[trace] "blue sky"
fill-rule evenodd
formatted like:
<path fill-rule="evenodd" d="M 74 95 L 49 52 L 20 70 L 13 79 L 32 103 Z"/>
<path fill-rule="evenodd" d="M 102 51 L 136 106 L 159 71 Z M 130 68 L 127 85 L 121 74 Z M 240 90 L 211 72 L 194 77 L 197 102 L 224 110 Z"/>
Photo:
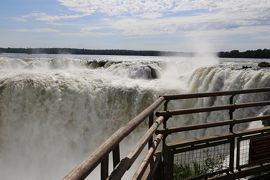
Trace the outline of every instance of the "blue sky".
<path fill-rule="evenodd" d="M 270 0 L 11 0 L 0 2 L 0 47 L 64 47 L 98 49 L 134 49 L 188 51 L 212 51 L 238 49 L 242 50 L 262 48 L 270 48 Z"/>

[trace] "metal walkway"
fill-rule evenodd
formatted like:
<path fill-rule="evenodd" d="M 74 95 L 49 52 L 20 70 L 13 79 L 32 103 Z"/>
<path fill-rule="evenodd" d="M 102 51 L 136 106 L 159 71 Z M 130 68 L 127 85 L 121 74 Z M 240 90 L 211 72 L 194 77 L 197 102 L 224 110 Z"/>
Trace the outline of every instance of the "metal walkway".
<path fill-rule="evenodd" d="M 119 129 L 87 158 L 73 169 L 70 173 L 65 176 L 63 180 L 78 180 L 85 179 L 97 166 L 101 165 L 100 180 L 111 179 L 121 179 L 133 164 L 148 143 L 148 151 L 144 154 L 144 158 L 134 174 L 132 179 L 155 179 L 159 180 L 186 179 L 236 179 L 257 174 L 263 175 L 267 172 L 270 172 L 270 127 L 267 126 L 260 128 L 244 130 L 235 130 L 237 125 L 256 121 L 270 121 L 270 115 L 265 115 L 257 117 L 247 117 L 239 119 L 234 118 L 234 111 L 245 108 L 266 106 L 270 105 L 270 101 L 251 102 L 238 104 L 234 104 L 234 98 L 240 94 L 263 93 L 269 96 L 270 88 L 262 88 L 258 89 L 252 89 L 233 91 L 172 95 L 162 96 L 124 126 Z M 198 113 L 208 113 L 215 111 L 228 111 L 229 115 L 228 119 L 211 123 L 199 124 L 182 127 L 172 127 L 167 125 L 170 120 L 174 120 L 173 117 L 183 115 Z M 168 103 L 172 101 L 199 98 L 213 98 L 214 97 L 223 96 L 228 98 L 228 104 L 206 107 L 172 110 L 168 110 Z M 148 121 L 149 127 L 143 135 L 126 156 L 120 159 L 120 142 L 137 128 L 143 121 Z M 197 131 L 217 127 L 225 129 L 224 134 L 208 136 L 187 138 L 177 141 L 177 134 L 190 131 Z M 109 156 L 112 152 L 113 171 L 109 172 Z"/>

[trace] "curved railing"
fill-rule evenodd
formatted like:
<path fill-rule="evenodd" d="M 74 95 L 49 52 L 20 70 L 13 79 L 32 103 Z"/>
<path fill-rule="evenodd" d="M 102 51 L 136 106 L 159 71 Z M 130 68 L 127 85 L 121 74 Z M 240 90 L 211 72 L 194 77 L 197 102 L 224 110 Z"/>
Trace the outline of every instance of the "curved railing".
<path fill-rule="evenodd" d="M 118 177 L 115 179 L 119 179 L 135 160 L 145 145 L 152 137 L 154 133 L 158 126 L 162 123 L 163 119 L 162 117 L 158 118 L 153 124 L 154 112 L 164 101 L 164 97 L 160 97 L 151 105 L 124 126 L 119 129 L 86 159 L 72 170 L 69 174 L 64 177 L 65 180 L 78 180 L 86 178 L 100 163 L 101 165 L 101 179 L 106 179 L 108 176 L 108 161 L 109 153 L 113 151 L 113 159 L 114 169 L 119 164 L 117 168 L 112 174 L 111 179 L 114 179 L 114 177 Z M 144 121 L 149 116 L 149 124 L 150 128 L 149 129 L 144 136 L 140 139 L 139 143 L 135 146 L 134 150 L 125 158 L 120 161 L 120 156 L 119 143 Z M 153 142 L 148 142 L 151 144 Z"/>
<path fill-rule="evenodd" d="M 64 180 L 79 180 L 84 179 L 99 165 L 101 165 L 101 179 L 121 179 L 124 174 L 132 165 L 144 148 L 148 143 L 148 150 L 142 162 L 132 178 L 135 179 L 151 179 L 154 177 L 163 179 L 164 175 L 166 176 L 168 172 L 162 172 L 164 168 L 161 163 L 164 153 L 157 153 L 156 150 L 161 141 L 163 141 L 163 148 L 166 146 L 165 140 L 167 135 L 178 132 L 206 128 L 229 125 L 231 133 L 235 124 L 260 120 L 266 120 L 270 118 L 270 116 L 254 117 L 246 118 L 235 121 L 233 118 L 233 113 L 236 109 L 250 107 L 270 105 L 270 101 L 256 102 L 238 104 L 234 104 L 233 99 L 236 95 L 253 93 L 270 92 L 270 88 L 265 88 L 231 91 L 202 93 L 171 95 L 161 96 L 152 104 L 125 125 L 119 129 L 108 139 L 89 156 L 64 177 Z M 172 116 L 202 112 L 219 111 L 222 110 L 229 110 L 230 120 L 213 123 L 209 123 L 200 125 L 194 125 L 183 127 L 166 128 L 166 121 Z M 209 97 L 216 97 L 219 96 L 230 96 L 228 105 L 223 105 L 207 107 L 173 110 L 167 110 L 168 103 L 173 100 Z M 125 158 L 120 159 L 120 142 L 126 137 L 143 122 L 144 122 L 147 117 L 149 118 L 149 128 L 132 149 Z M 111 173 L 109 173 L 109 155 L 112 151 L 113 163 L 113 169 Z M 157 117 L 154 121 L 155 111 L 164 103 L 164 111 L 155 112 Z M 163 129 L 157 130 L 160 124 L 163 124 Z M 147 168 L 150 164 L 150 170 Z M 232 147 L 230 151 L 234 151 Z M 173 173 L 169 170 L 171 174 Z M 172 175 L 167 176 L 171 177 Z"/>

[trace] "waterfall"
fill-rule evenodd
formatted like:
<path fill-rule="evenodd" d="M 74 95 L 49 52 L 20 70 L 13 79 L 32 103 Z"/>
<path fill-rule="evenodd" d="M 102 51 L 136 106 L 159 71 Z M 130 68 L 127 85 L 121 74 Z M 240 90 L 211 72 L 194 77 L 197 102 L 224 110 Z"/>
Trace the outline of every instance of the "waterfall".
<path fill-rule="evenodd" d="M 160 58 L 156 59 L 147 57 L 138 60 L 139 57 L 109 57 L 105 56 L 77 57 L 52 57 L 48 56 L 42 57 L 0 57 L 0 179 L 10 180 L 21 179 L 60 179 L 73 167 L 95 149 L 118 128 L 126 123 L 161 95 L 166 94 L 206 92 L 255 88 L 270 86 L 269 71 L 256 69 L 241 70 L 210 64 L 204 67 L 199 67 L 198 62 L 188 59 Z M 214 112 L 213 113 L 197 114 L 181 117 L 176 121 L 171 121 L 173 125 L 209 122 L 228 119 L 228 113 Z M 169 104 L 171 108 L 184 107 L 197 107 L 217 105 L 228 103 L 228 96 L 218 98 L 205 98 L 178 102 Z M 235 97 L 235 103 L 265 100 L 269 100 L 269 93 L 241 95 Z M 238 118 L 257 114 L 262 109 L 256 108 L 250 108 L 235 112 L 235 117 Z M 147 126 L 145 122 L 131 138 L 138 138 L 138 134 Z M 128 141 L 120 145 L 125 148 Z M 209 132 L 198 132 L 202 134 Z M 183 136 L 190 136 L 190 133 Z"/>
<path fill-rule="evenodd" d="M 136 88 L 128 88 L 107 86 L 102 83 L 82 81 L 60 74 L 49 75 L 37 74 L 23 74 L 10 77 L 0 81 L 0 144 L 1 148 L 0 155 L 1 159 L 0 168 L 6 171 L 1 171 L 0 176 L 4 179 L 16 179 L 19 177 L 26 178 L 30 174 L 31 179 L 48 179 L 48 177 L 54 177 L 61 178 L 66 171 L 76 164 L 79 159 L 81 159 L 122 125 L 154 101 L 157 97 L 153 91 Z"/>

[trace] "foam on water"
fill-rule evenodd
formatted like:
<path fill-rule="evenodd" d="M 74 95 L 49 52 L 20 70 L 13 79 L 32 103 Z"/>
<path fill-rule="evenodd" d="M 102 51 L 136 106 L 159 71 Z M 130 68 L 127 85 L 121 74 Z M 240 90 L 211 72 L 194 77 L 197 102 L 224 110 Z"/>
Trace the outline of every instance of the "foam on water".
<path fill-rule="evenodd" d="M 222 67 L 216 66 L 217 62 L 214 58 L 206 57 L 202 58 L 196 57 L 190 58 L 168 57 L 84 56 L 18 55 L 1 55 L 0 61 L 0 179 L 12 180 L 17 179 L 60 179 L 75 165 L 82 160 L 102 142 L 121 126 L 150 104 L 160 95 L 174 93 L 215 91 L 261 87 L 269 86 L 269 72 L 261 70 L 235 70 L 229 67 Z M 182 123 L 186 124 L 221 120 L 226 119 L 227 114 L 211 113 L 203 116 L 193 115 L 175 122 L 177 124 Z M 192 107 L 227 103 L 227 99 L 218 98 L 216 99 L 203 99 L 171 104 L 172 107 Z M 241 96 L 236 97 L 237 102 L 269 99 L 269 95 L 265 94 Z M 126 152 L 146 125 L 144 123 L 138 131 L 121 145 Z M 236 112 L 236 117 L 255 114 L 258 109 L 248 109 L 250 110 Z M 157 77 L 152 76 L 155 70 Z M 198 132 L 203 134 L 208 132 Z"/>

